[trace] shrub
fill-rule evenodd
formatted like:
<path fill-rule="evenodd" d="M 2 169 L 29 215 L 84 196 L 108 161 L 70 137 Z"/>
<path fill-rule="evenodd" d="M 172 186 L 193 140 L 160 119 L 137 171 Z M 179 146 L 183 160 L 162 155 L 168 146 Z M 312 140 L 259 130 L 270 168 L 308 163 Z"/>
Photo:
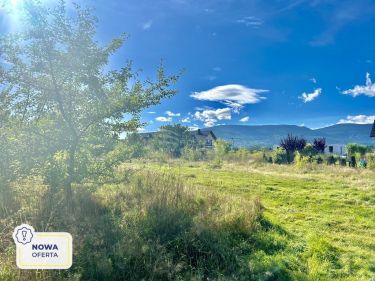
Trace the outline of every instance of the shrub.
<path fill-rule="evenodd" d="M 288 134 L 288 136 L 280 140 L 280 147 L 284 148 L 285 149 L 287 153 L 287 157 L 288 163 L 292 162 L 292 161 L 294 157 L 294 152 L 297 151 L 302 151 L 305 147 L 307 143 L 307 141 L 303 138 L 298 137 L 291 134 Z"/>
<path fill-rule="evenodd" d="M 311 144 L 307 144 L 301 152 L 301 153 L 303 156 L 307 156 L 311 158 L 316 155 L 318 154 L 318 152 L 315 147 Z"/>
<path fill-rule="evenodd" d="M 301 153 L 297 152 L 294 159 L 295 166 L 298 168 L 301 168 L 306 167 L 307 164 L 311 163 L 312 158 L 308 156 L 303 156 Z"/>
<path fill-rule="evenodd" d="M 230 144 L 228 142 L 221 140 L 217 140 L 214 145 L 215 159 L 220 160 L 224 160 L 224 158 L 229 152 L 231 148 Z"/>
<path fill-rule="evenodd" d="M 182 158 L 189 161 L 198 161 L 206 159 L 206 154 L 204 150 L 202 149 L 193 148 L 189 147 L 185 147 L 183 150 L 182 154 Z"/>
<path fill-rule="evenodd" d="M 353 144 L 349 144 L 346 146 L 347 150 L 349 156 L 355 156 L 357 153 L 360 157 L 364 155 L 365 155 L 369 148 L 365 145 L 355 144 L 351 143 Z"/>
<path fill-rule="evenodd" d="M 326 139 L 324 138 L 315 138 L 313 142 L 313 146 L 315 150 L 319 153 L 324 153 L 326 146 Z"/>
<path fill-rule="evenodd" d="M 238 148 L 240 149 L 236 149 L 229 152 L 226 157 L 229 161 L 240 162 L 247 162 L 251 159 L 253 155 L 251 151 L 245 148 Z"/>
<path fill-rule="evenodd" d="M 339 157 L 335 155 L 330 155 L 326 156 L 326 164 L 328 165 L 332 165 L 336 164 L 337 160 L 338 162 Z"/>
<path fill-rule="evenodd" d="M 361 159 L 358 164 L 358 167 L 363 168 L 367 168 L 368 163 L 366 159 Z"/>
<path fill-rule="evenodd" d="M 275 164 L 283 164 L 288 163 L 288 158 L 287 151 L 285 149 L 281 148 L 277 148 L 273 151 L 273 155 L 272 157 Z"/>
<path fill-rule="evenodd" d="M 373 153 L 368 153 L 366 156 L 366 158 L 368 162 L 368 168 L 373 169 L 375 169 L 375 154 Z"/>
<path fill-rule="evenodd" d="M 312 161 L 316 163 L 317 164 L 323 164 L 324 161 L 322 156 L 321 155 L 317 155 L 313 157 Z"/>

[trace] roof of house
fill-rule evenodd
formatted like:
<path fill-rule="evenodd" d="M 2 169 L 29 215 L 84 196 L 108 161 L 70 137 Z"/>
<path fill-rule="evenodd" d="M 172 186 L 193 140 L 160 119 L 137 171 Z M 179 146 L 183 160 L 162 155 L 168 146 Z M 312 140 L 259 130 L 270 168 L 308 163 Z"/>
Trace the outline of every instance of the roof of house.
<path fill-rule="evenodd" d="M 375 119 L 374 122 L 371 133 L 370 137 L 375 137 Z"/>
<path fill-rule="evenodd" d="M 197 137 L 208 137 L 210 134 L 211 136 L 215 141 L 217 138 L 213 132 L 214 131 L 208 130 L 203 130 L 199 129 L 195 131 L 193 131 L 190 133 Z"/>

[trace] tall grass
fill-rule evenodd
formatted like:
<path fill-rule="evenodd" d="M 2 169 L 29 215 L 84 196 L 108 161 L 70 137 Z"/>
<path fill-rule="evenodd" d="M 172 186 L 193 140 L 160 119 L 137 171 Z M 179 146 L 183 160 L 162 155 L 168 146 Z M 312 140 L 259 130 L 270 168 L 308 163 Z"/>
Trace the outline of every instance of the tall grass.
<path fill-rule="evenodd" d="M 8 193 L 2 190 L 0 207 L 9 211 L 1 216 L 2 235 L 0 242 L 0 280 L 213 280 L 249 280 L 256 272 L 246 265 L 247 259 L 256 247 L 255 238 L 258 232 L 262 230 L 262 206 L 259 199 L 243 200 L 186 185 L 179 179 L 174 176 L 152 172 L 142 172 L 131 176 L 128 180 L 117 184 L 108 184 L 100 185 L 90 184 L 75 186 L 74 210 L 65 210 L 61 192 L 52 191 L 43 185 L 38 178 L 13 184 Z M 11 240 L 11 230 L 20 222 L 27 222 L 34 226 L 37 231 L 68 231 L 74 236 L 74 265 L 69 271 L 21 271 L 15 268 L 14 244 Z"/>

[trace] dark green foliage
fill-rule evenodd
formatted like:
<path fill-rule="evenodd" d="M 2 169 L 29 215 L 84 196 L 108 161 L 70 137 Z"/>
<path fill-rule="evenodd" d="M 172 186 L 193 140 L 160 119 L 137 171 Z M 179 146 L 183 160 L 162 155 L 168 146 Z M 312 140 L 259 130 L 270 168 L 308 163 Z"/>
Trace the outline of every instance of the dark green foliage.
<path fill-rule="evenodd" d="M 303 149 L 301 152 L 302 155 L 305 156 L 312 158 L 313 157 L 319 153 L 316 149 L 315 146 L 311 145 L 312 144 L 307 144 Z"/>
<path fill-rule="evenodd" d="M 273 154 L 272 158 L 274 163 L 277 164 L 284 164 L 288 163 L 288 154 L 286 150 L 282 148 L 278 148 L 273 151 Z"/>
<path fill-rule="evenodd" d="M 347 162 L 346 158 L 341 158 L 340 161 L 340 165 L 343 166 L 347 166 Z"/>
<path fill-rule="evenodd" d="M 288 134 L 288 136 L 280 140 L 280 147 L 284 148 L 286 151 L 290 151 L 292 152 L 297 151 L 301 151 L 305 147 L 307 143 L 305 139 L 295 136 Z"/>
<path fill-rule="evenodd" d="M 280 147 L 282 147 L 287 153 L 288 163 L 290 163 L 293 161 L 294 157 L 294 152 L 299 151 L 299 152 L 303 150 L 305 147 L 307 143 L 307 141 L 303 138 L 298 137 L 291 134 L 288 134 L 288 136 L 280 140 Z"/>
<path fill-rule="evenodd" d="M 324 153 L 326 146 L 326 139 L 324 138 L 315 138 L 313 141 L 313 146 L 315 150 L 319 153 Z"/>
<path fill-rule="evenodd" d="M 155 133 L 151 140 L 150 144 L 153 150 L 157 151 L 161 151 L 168 154 L 173 157 L 180 157 L 182 153 L 185 148 L 190 148 L 197 149 L 203 147 L 203 143 L 199 143 L 199 142 L 190 132 L 188 127 L 183 126 L 179 124 L 175 124 L 173 125 L 167 125 L 160 127 L 159 132 Z"/>
<path fill-rule="evenodd" d="M 313 160 L 314 162 L 318 164 L 322 164 L 324 161 L 321 155 L 318 155 L 314 157 Z"/>
<path fill-rule="evenodd" d="M 335 162 L 337 162 L 339 158 L 337 156 L 333 155 L 329 155 L 327 156 L 326 157 L 326 164 L 329 165 L 333 165 L 337 163 Z"/>

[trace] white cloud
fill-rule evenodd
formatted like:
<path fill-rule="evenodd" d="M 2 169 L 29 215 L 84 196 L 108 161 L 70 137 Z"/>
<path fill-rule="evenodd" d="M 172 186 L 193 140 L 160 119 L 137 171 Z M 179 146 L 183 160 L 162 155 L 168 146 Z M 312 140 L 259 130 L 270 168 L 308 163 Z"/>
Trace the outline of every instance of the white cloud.
<path fill-rule="evenodd" d="M 373 123 L 375 119 L 375 115 L 372 116 L 362 115 L 353 116 L 349 115 L 346 119 L 342 119 L 337 123 L 340 124 L 348 124 L 346 123 L 355 124 L 371 124 Z"/>
<path fill-rule="evenodd" d="M 144 128 L 139 128 L 136 130 L 140 133 L 144 132 L 147 130 Z"/>
<path fill-rule="evenodd" d="M 158 116 L 160 117 L 156 117 L 155 120 L 161 122 L 170 122 L 172 121 L 172 117 L 170 117 Z"/>
<path fill-rule="evenodd" d="M 248 117 L 250 116 L 247 116 L 242 118 L 238 121 L 243 122 L 248 122 L 250 118 Z"/>
<path fill-rule="evenodd" d="M 221 67 L 214 67 L 213 70 L 217 72 L 220 72 L 222 70 Z"/>
<path fill-rule="evenodd" d="M 195 112 L 194 116 L 196 119 L 204 122 L 205 127 L 211 127 L 215 125 L 218 120 L 231 120 L 232 109 L 230 108 L 221 108 L 223 109 L 210 110 L 212 109 L 200 111 Z"/>
<path fill-rule="evenodd" d="M 255 104 L 266 98 L 260 96 L 259 94 L 262 93 L 268 92 L 268 90 L 258 89 L 251 89 L 241 85 L 234 84 L 225 85 L 216 87 L 209 90 L 204 91 L 200 92 L 195 92 L 189 96 L 193 98 L 199 100 L 220 102 L 226 104 L 226 105 L 236 109 L 240 108 L 246 104 Z"/>
<path fill-rule="evenodd" d="M 235 22 L 243 24 L 249 27 L 257 28 L 261 26 L 264 22 L 260 19 L 256 17 L 252 16 L 248 16 L 238 20 Z"/>
<path fill-rule="evenodd" d="M 190 123 L 191 121 L 189 117 L 185 117 L 187 118 L 184 118 L 180 121 L 183 123 Z"/>
<path fill-rule="evenodd" d="M 178 113 L 174 113 L 170 111 L 166 111 L 165 114 L 166 114 L 170 117 L 178 117 L 182 114 Z"/>
<path fill-rule="evenodd" d="M 321 94 L 322 90 L 321 88 L 317 88 L 319 89 L 315 89 L 312 93 L 303 93 L 299 98 L 303 100 L 304 102 L 305 103 L 310 102 L 314 100 Z"/>
<path fill-rule="evenodd" d="M 155 114 L 157 113 L 153 111 L 149 111 L 148 114 Z"/>
<path fill-rule="evenodd" d="M 317 83 L 317 82 L 316 78 L 312 77 L 311 79 L 310 77 L 310 81 L 315 84 Z"/>
<path fill-rule="evenodd" d="M 153 21 L 151 20 L 148 21 L 142 24 L 142 26 L 143 30 L 147 30 L 151 28 L 153 23 Z"/>
<path fill-rule="evenodd" d="M 191 131 L 194 131 L 199 129 L 199 126 L 197 124 L 193 124 L 193 125 L 189 127 L 190 132 Z"/>
<path fill-rule="evenodd" d="M 371 97 L 375 97 L 375 83 L 372 83 L 369 73 L 366 73 L 366 84 L 364 85 L 356 85 L 353 89 L 349 89 L 342 92 L 342 94 L 351 95 L 354 97 L 358 96 L 359 95 L 365 95 Z"/>

